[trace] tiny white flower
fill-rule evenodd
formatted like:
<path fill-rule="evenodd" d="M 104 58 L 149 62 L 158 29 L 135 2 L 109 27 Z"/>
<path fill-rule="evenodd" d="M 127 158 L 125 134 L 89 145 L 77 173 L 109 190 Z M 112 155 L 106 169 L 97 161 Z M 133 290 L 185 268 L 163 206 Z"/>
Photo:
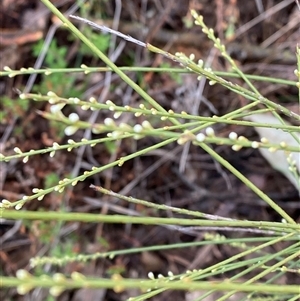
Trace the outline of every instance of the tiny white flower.
<path fill-rule="evenodd" d="M 206 129 L 206 135 L 212 137 L 210 136 L 214 136 L 214 132 L 213 128 L 209 127 L 207 128 Z"/>
<path fill-rule="evenodd" d="M 66 136 L 70 136 L 74 134 L 78 129 L 78 127 L 74 126 L 67 126 L 64 131 Z"/>
<path fill-rule="evenodd" d="M 19 147 L 15 147 L 14 150 L 14 152 L 18 154 L 22 154 L 22 152 Z"/>
<path fill-rule="evenodd" d="M 22 208 L 23 204 L 21 203 L 20 203 L 16 205 L 15 208 L 16 210 L 20 210 Z"/>
<path fill-rule="evenodd" d="M 234 140 L 236 140 L 238 136 L 236 132 L 231 132 L 229 135 L 229 139 Z"/>
<path fill-rule="evenodd" d="M 50 107 L 50 112 L 54 114 L 60 113 L 62 109 L 65 105 L 66 104 L 61 103 L 59 104 L 55 104 Z"/>
<path fill-rule="evenodd" d="M 79 117 L 77 113 L 71 113 L 68 118 L 69 118 L 70 121 L 75 123 L 76 122 L 79 120 Z"/>
<path fill-rule="evenodd" d="M 53 143 L 53 148 L 54 150 L 58 150 L 60 146 L 60 145 L 56 142 Z"/>
<path fill-rule="evenodd" d="M 204 141 L 206 137 L 203 133 L 200 133 L 196 135 L 196 140 L 199 142 L 203 142 Z"/>
<path fill-rule="evenodd" d="M 251 144 L 252 148 L 257 149 L 259 146 L 260 145 L 259 142 L 255 141 L 254 140 Z"/>
<path fill-rule="evenodd" d="M 113 119 L 109 118 L 105 118 L 104 123 L 106 126 L 115 126 L 115 123 Z"/>
<path fill-rule="evenodd" d="M 135 133 L 139 133 L 143 131 L 143 127 L 139 124 L 136 124 L 133 128 L 133 129 Z"/>

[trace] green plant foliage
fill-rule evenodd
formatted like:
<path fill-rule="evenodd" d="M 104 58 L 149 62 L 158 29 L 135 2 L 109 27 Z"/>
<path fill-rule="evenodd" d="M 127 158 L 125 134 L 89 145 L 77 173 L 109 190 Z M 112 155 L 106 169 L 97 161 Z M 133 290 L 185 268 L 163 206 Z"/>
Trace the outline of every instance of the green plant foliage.
<path fill-rule="evenodd" d="M 76 95 L 80 95 L 85 87 L 81 86 L 80 89 L 75 83 L 76 79 L 75 75 L 69 74 L 68 76 L 63 73 L 54 73 L 54 75 L 50 72 L 42 75 L 41 83 L 34 85 L 33 91 L 37 91 L 40 93 L 46 93 L 50 90 L 61 94 L 70 97 Z M 45 66 L 53 68 L 66 68 L 68 64 L 66 57 L 68 50 L 68 46 L 59 46 L 56 39 L 53 39 L 50 45 L 45 58 Z M 33 55 L 37 57 L 41 51 L 44 41 L 42 40 L 33 45 Z"/>
<path fill-rule="evenodd" d="M 29 107 L 29 101 L 27 100 L 23 100 L 19 99 L 13 100 L 7 97 L 3 96 L 2 98 L 1 96 L 0 106 L 0 110 L 1 110 L 0 114 L 1 118 L 0 123 L 1 123 L 5 124 L 10 122 L 13 118 L 16 118 L 24 116 Z"/>
<path fill-rule="evenodd" d="M 182 78 L 181 74 L 170 72 L 169 74 L 174 81 L 178 84 L 181 85 L 183 81 L 182 82 Z M 167 62 L 162 62 L 160 65 L 161 68 L 171 68 L 171 64 Z"/>
<path fill-rule="evenodd" d="M 100 34 L 102 33 L 92 31 L 89 27 L 85 27 L 84 29 L 84 33 L 98 49 L 102 52 L 106 52 L 109 46 L 110 40 L 111 39 L 110 35 Z M 79 52 L 83 55 L 91 55 L 90 49 L 84 44 L 81 44 L 79 50 Z"/>
<path fill-rule="evenodd" d="M 203 299 L 217 291 L 223 294 L 219 301 L 228 300 L 238 292 L 243 294 L 243 300 L 297 300 L 299 296 L 299 286 L 290 284 L 278 285 L 278 278 L 299 276 L 300 236 L 300 226 L 287 211 L 218 153 L 214 150 L 214 146 L 230 147 L 235 152 L 242 148 L 266 150 L 270 153 L 299 154 L 299 127 L 287 123 L 279 116 L 278 112 L 296 121 L 300 121 L 300 116 L 282 105 L 274 102 L 261 94 L 250 80 L 226 52 L 226 48 L 203 21 L 203 17 L 192 11 L 195 22 L 212 42 L 243 83 L 238 85 L 230 81 L 226 76 L 206 67 L 202 60 L 195 62 L 195 56 L 181 53 L 171 54 L 152 45 L 141 42 L 137 44 L 156 54 L 162 55 L 198 76 L 198 80 L 205 76 L 210 85 L 219 84 L 247 101 L 243 106 L 221 116 L 204 116 L 167 110 L 103 54 L 109 43 L 107 37 L 89 30 L 81 32 L 48 0 L 40 0 L 86 45 L 81 50 L 83 55 L 89 50 L 106 64 L 109 69 L 117 74 L 140 95 L 141 101 L 130 106 L 117 105 L 112 99 L 100 104 L 92 97 L 86 100 L 65 95 L 76 93 L 74 76 L 69 78 L 71 88 L 67 92 L 64 78 L 68 67 L 64 59 L 67 51 L 66 46 L 59 47 L 54 40 L 45 63 L 52 67 L 63 68 L 65 72 L 55 72 L 52 78 L 44 72 L 36 93 L 20 94 L 20 100 L 31 100 L 47 104 L 52 109 L 40 113 L 44 118 L 61 124 L 66 135 L 71 135 L 80 130 L 88 130 L 93 134 L 101 134 L 102 138 L 90 140 L 83 138 L 79 140 L 68 139 L 64 145 L 55 141 L 51 147 L 25 152 L 19 147 L 14 147 L 14 154 L 0 154 L 0 161 L 7 162 L 19 159 L 25 163 L 36 155 L 54 156 L 56 152 L 65 150 L 71 152 L 81 147 L 104 144 L 110 153 L 116 152 L 118 143 L 131 140 L 131 144 L 142 138 L 150 138 L 151 145 L 125 154 L 106 164 L 94 166 L 75 176 L 67 175 L 62 180 L 54 172 L 47 175 L 43 187 L 33 188 L 31 193 L 16 200 L 2 200 L 0 204 L 2 218 L 17 220 L 32 220 L 32 230 L 41 235 L 41 242 L 49 243 L 59 236 L 61 244 L 56 244 L 46 256 L 31 258 L 31 269 L 48 264 L 59 267 L 75 261 L 83 264 L 90 260 L 111 260 L 118 256 L 146 252 L 215 245 L 225 245 L 233 250 L 229 256 L 202 269 L 187 270 L 175 275 L 170 270 L 156 276 L 152 271 L 137 280 L 126 274 L 126 268 L 118 264 L 105 271 L 111 278 L 98 275 L 94 278 L 74 271 L 69 275 L 58 273 L 40 273 L 36 276 L 23 269 L 18 270 L 15 277 L 2 277 L 2 286 L 17 288 L 18 293 L 24 295 L 34 288 L 50 288 L 49 293 L 56 297 L 67 289 L 92 288 L 114 289 L 116 294 L 127 289 L 139 289 L 140 296 L 129 298 L 133 301 L 147 300 L 168 290 L 203 291 L 203 295 L 197 299 Z M 158 216 L 143 216 L 141 211 L 136 215 L 76 212 L 69 210 L 45 211 L 21 210 L 24 205 L 37 200 L 42 201 L 45 196 L 54 192 L 64 198 L 72 187 L 112 168 L 121 168 L 124 163 L 176 143 L 180 145 L 193 144 L 212 158 L 250 190 L 269 210 L 273 210 L 282 220 L 276 221 L 255 221 L 211 215 L 206 213 L 148 201 L 125 195 L 100 186 L 90 185 L 91 189 L 109 199 L 118 199 L 131 205 L 149 209 L 143 212 L 156 212 Z M 73 245 L 81 240 L 77 236 L 60 237 L 62 224 L 79 223 L 107 223 L 167 227 L 175 227 L 179 231 L 200 230 L 204 239 L 167 245 L 134 247 L 121 250 L 111 250 L 108 241 L 100 237 L 99 242 L 104 250 L 93 254 L 77 254 Z M 249 139 L 235 132 L 230 132 L 226 138 L 214 125 L 224 125 L 245 126 L 286 132 L 294 143 L 269 139 Z M 92 123 L 74 113 L 66 115 L 65 106 L 69 108 L 77 107 L 89 114 L 98 111 L 105 111 L 110 117 Z M 266 113 L 273 113 L 279 123 L 249 121 L 245 116 Z M 300 89 L 300 51 L 297 47 L 299 66 L 295 72 L 298 81 L 288 83 Z M 290 157 L 289 170 L 298 177 L 297 161 Z M 5 68 L 5 75 L 15 76 L 29 70 L 16 71 Z M 77 72 L 89 73 L 93 68 L 83 65 Z M 119 117 L 126 114 L 128 122 L 119 122 Z M 226 231 L 239 232 L 236 236 L 225 235 Z M 180 75 L 173 73 L 172 78 L 180 82 Z M 170 69 L 170 64 L 162 64 L 161 69 Z M 282 84 L 285 80 L 271 79 Z M 112 32 L 117 35 L 122 36 L 119 32 Z"/>
<path fill-rule="evenodd" d="M 54 137 L 56 137 L 57 142 L 59 142 L 65 137 L 65 133 L 64 132 L 66 127 L 65 126 L 65 125 L 60 122 L 51 120 L 49 121 L 52 132 Z"/>
<path fill-rule="evenodd" d="M 117 148 L 117 143 L 114 141 L 107 141 L 104 143 L 105 147 L 110 154 L 112 154 L 116 152 Z"/>
<path fill-rule="evenodd" d="M 74 247 L 74 242 L 70 239 L 68 237 L 68 240 L 62 244 L 58 244 L 51 250 L 51 254 L 54 256 L 60 258 L 58 257 L 71 256 L 69 257 L 76 255 L 77 253 L 73 251 Z"/>
<path fill-rule="evenodd" d="M 51 187 L 56 184 L 59 180 L 59 179 L 58 175 L 54 172 L 52 173 L 50 173 L 46 175 L 44 182 L 44 188 L 47 189 Z"/>

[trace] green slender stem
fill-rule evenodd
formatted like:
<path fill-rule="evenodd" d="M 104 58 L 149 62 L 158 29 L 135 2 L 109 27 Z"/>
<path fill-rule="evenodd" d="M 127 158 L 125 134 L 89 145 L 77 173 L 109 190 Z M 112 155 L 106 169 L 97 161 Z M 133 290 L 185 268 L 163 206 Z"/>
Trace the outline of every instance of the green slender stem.
<path fill-rule="evenodd" d="M 242 283 L 233 283 L 226 281 L 217 282 L 219 281 L 208 282 L 202 281 L 190 281 L 187 276 L 185 280 L 173 281 L 165 281 L 162 279 L 153 280 L 139 279 L 124 279 L 120 276 L 113 279 L 83 277 L 79 280 L 67 278 L 63 280 L 58 281 L 49 277 L 46 278 L 31 276 L 23 280 L 12 277 L 3 276 L 1 279 L 1 287 L 15 287 L 22 286 L 47 288 L 58 287 L 66 289 L 72 289 L 86 287 L 93 289 L 100 288 L 107 288 L 114 289 L 117 291 L 121 291 L 132 288 L 139 288 L 144 290 L 158 288 L 162 288 L 176 290 L 188 290 L 192 291 L 199 290 L 205 290 L 209 287 L 220 291 L 226 291 L 235 290 L 245 292 L 252 292 L 254 291 L 262 293 L 274 293 L 281 294 L 292 293 L 294 294 L 299 292 L 299 287 L 296 285 L 287 285 L 283 286 L 266 284 L 257 284 L 245 285 Z"/>
<path fill-rule="evenodd" d="M 199 271 L 195 271 L 190 277 L 194 280 L 201 279 L 201 276 L 207 273 L 211 273 L 211 271 L 216 271 L 214 270 L 220 269 L 222 272 L 223 267 L 228 265 L 228 264 L 241 259 L 241 258 L 249 255 L 268 247 L 280 242 L 290 237 L 294 236 L 294 232 L 286 235 L 279 238 L 276 238 L 263 244 L 260 244 L 259 246 L 251 248 L 250 250 L 247 250 L 233 256 L 218 263 L 207 268 L 203 269 Z M 157 293 L 161 293 L 163 291 L 161 290 L 157 290 Z M 214 288 L 210 288 L 213 289 L 214 291 Z"/>
<path fill-rule="evenodd" d="M 121 166 L 127 161 L 145 154 L 152 150 L 157 149 L 155 148 L 160 148 L 177 140 L 175 138 L 171 138 L 141 150 L 129 155 L 122 157 L 115 161 L 100 167 L 93 167 L 91 171 L 86 171 L 81 175 L 72 179 L 68 179 L 66 178 L 60 181 L 56 186 L 45 189 L 41 189 L 36 193 L 30 196 L 24 196 L 21 200 L 11 203 L 10 206 L 16 206 L 19 204 L 24 204 L 24 203 L 37 198 L 40 201 L 45 195 L 54 191 L 63 192 L 64 188 L 69 185 L 76 185 L 80 181 L 84 181 L 86 178 L 101 172 L 112 167 L 117 166 Z"/>
<path fill-rule="evenodd" d="M 150 104 L 159 111 L 165 112 L 165 109 L 161 106 L 150 96 L 137 84 L 132 80 L 121 70 L 103 53 L 83 34 L 48 0 L 41 0 L 64 24 L 66 26 L 83 42 L 110 68 L 119 75 L 121 79 L 129 85 L 143 98 Z M 180 122 L 175 119 L 173 119 L 174 124 L 180 124 Z"/>
<path fill-rule="evenodd" d="M 80 68 L 49 68 L 43 69 L 23 68 L 19 70 L 13 70 L 9 69 L 8 71 L 0 71 L 0 76 L 4 76 L 13 77 L 19 75 L 41 74 L 50 75 L 56 73 L 79 73 L 83 72 L 86 74 L 97 72 L 105 72 L 112 71 L 112 69 L 108 67 L 89 67 L 84 65 Z M 163 67 L 141 67 L 135 66 L 131 67 L 127 66 L 121 66 L 117 68 L 125 72 L 144 72 L 167 73 L 189 74 L 194 73 L 186 69 L 181 68 Z M 274 83 L 291 86 L 297 86 L 297 83 L 294 81 L 271 77 L 262 76 L 258 75 L 244 74 L 246 78 L 253 80 Z M 239 74 L 233 72 L 217 71 L 213 72 L 218 76 L 233 78 L 240 78 Z"/>
<path fill-rule="evenodd" d="M 164 245 L 159 245 L 143 247 L 127 249 L 119 250 L 115 250 L 107 252 L 99 252 L 92 254 L 85 255 L 83 254 L 72 256 L 68 256 L 60 258 L 56 257 L 45 257 L 47 256 L 31 258 L 30 263 L 31 267 L 34 267 L 46 264 L 58 265 L 60 266 L 72 262 L 86 262 L 90 260 L 95 260 L 101 258 L 115 258 L 116 256 L 123 255 L 133 254 L 145 252 L 149 252 L 166 250 L 186 248 L 191 247 L 195 247 L 214 244 L 217 245 L 221 245 L 223 244 L 235 246 L 236 245 L 242 245 L 248 243 L 256 243 L 269 241 L 275 238 L 273 237 L 251 237 L 247 238 L 225 239 L 220 239 L 200 241 L 196 241 L 188 243 L 180 243 Z M 285 241 L 292 241 L 297 240 L 297 236 L 285 239 Z M 246 260 L 244 264 L 249 264 Z"/>
<path fill-rule="evenodd" d="M 236 169 L 227 161 L 218 154 L 211 148 L 207 145 L 203 143 L 196 143 L 201 147 L 214 158 L 221 164 L 225 167 L 233 174 L 238 178 L 247 186 L 254 192 L 272 208 L 283 218 L 289 223 L 292 224 L 296 224 L 296 222 L 278 205 L 264 193 L 246 177 Z"/>
<path fill-rule="evenodd" d="M 276 268 L 281 267 L 288 262 L 291 261 L 300 255 L 300 251 L 299 251 L 287 257 L 268 268 L 263 271 L 250 279 L 244 282 L 245 284 L 249 284 L 254 282 L 260 279 L 265 276 L 270 274 L 276 270 Z M 286 254 L 290 248 L 296 248 L 300 246 L 300 242 L 296 244 L 288 247 L 280 251 L 275 254 L 271 254 L 264 260 L 259 260 L 258 263 L 257 263 L 245 270 L 243 274 L 250 272 L 257 268 L 261 266 L 265 263 L 272 260 L 278 256 L 282 254 Z M 223 301 L 228 300 L 229 297 L 233 295 L 237 291 L 232 291 L 217 300 L 218 301 Z"/>
<path fill-rule="evenodd" d="M 221 123 L 239 125 L 254 127 L 265 127 L 285 130 L 286 131 L 300 132 L 300 128 L 296 126 L 291 125 L 279 124 L 270 124 L 253 122 L 242 120 L 236 120 L 231 118 L 237 118 L 238 112 L 242 112 L 249 108 L 253 107 L 253 103 L 242 108 L 242 110 L 235 110 L 235 111 L 220 117 L 218 116 L 209 117 L 193 115 L 185 113 L 176 113 L 170 110 L 167 112 L 155 112 L 155 116 L 170 118 L 179 118 L 191 120 L 195 120 L 204 122 Z M 64 103 L 73 105 L 84 106 L 88 106 L 91 108 L 100 110 L 101 109 L 105 109 L 109 110 L 112 106 L 110 105 L 99 103 L 93 103 L 86 101 L 76 100 L 76 104 L 72 98 L 69 99 L 60 97 L 58 103 Z M 113 112 L 135 113 L 139 113 L 148 116 L 153 116 L 153 112 L 151 109 L 143 108 L 136 108 L 127 106 L 123 106 L 113 105 Z M 48 101 L 52 98 L 49 96 L 26 93 L 21 95 L 23 99 L 33 99 L 36 101 Z M 272 112 L 272 110 L 268 109 L 263 109 L 256 113 Z M 44 117 L 51 116 L 50 114 L 41 113 Z M 178 124 L 176 128 L 180 128 L 181 125 Z M 247 113 L 243 115 L 250 115 Z M 57 119 L 59 121 L 63 120 Z M 185 124 L 181 126 L 185 126 Z"/>
<path fill-rule="evenodd" d="M 297 295 L 286 300 L 287 301 L 299 301 L 300 299 L 300 294 L 297 294 Z"/>
<path fill-rule="evenodd" d="M 194 226 L 202 226 L 209 227 L 207 226 L 225 227 L 243 227 L 256 228 L 277 231 L 280 233 L 285 232 L 289 232 L 300 231 L 300 225 L 295 223 L 285 224 L 287 223 L 280 223 L 260 221 L 229 220 L 224 221 L 214 220 L 188 219 L 178 218 L 169 218 L 129 216 L 117 215 L 104 215 L 98 214 L 67 212 L 69 213 L 52 211 L 43 212 L 27 211 L 3 210 L 1 214 L 1 218 L 34 220 L 44 220 L 70 221 L 93 222 L 97 223 L 101 222 L 105 223 L 128 224 L 158 225 L 171 225 Z"/>

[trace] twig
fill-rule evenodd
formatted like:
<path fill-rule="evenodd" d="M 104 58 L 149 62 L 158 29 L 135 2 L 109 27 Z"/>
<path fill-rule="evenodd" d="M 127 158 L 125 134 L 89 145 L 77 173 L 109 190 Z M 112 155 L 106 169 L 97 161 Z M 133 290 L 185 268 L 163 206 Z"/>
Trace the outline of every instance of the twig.
<path fill-rule="evenodd" d="M 118 31 L 112 29 L 104 25 L 99 25 L 95 23 L 84 18 L 78 17 L 79 16 L 70 15 L 69 17 L 76 19 L 85 23 L 89 25 L 94 28 L 103 32 L 110 33 L 120 37 L 127 41 L 134 43 L 138 45 L 146 48 L 146 43 L 143 42 L 131 37 L 132 36 L 126 35 Z"/>

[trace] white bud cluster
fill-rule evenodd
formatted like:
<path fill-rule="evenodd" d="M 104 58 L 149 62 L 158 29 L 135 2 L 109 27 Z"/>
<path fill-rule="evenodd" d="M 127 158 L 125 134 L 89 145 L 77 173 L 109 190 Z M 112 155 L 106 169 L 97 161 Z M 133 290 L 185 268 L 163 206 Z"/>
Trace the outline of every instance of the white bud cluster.
<path fill-rule="evenodd" d="M 56 103 L 58 104 L 53 104 L 50 108 L 50 112 L 55 115 L 60 114 L 62 114 L 61 110 L 64 108 L 65 104 L 63 103 Z M 50 103 L 50 100 L 49 101 Z"/>
<path fill-rule="evenodd" d="M 72 151 L 73 147 L 74 148 L 73 144 L 74 145 L 77 143 L 72 139 L 68 139 L 68 141 L 67 141 L 69 145 L 70 145 L 67 149 L 68 152 Z"/>
<path fill-rule="evenodd" d="M 76 131 L 80 128 L 75 124 L 79 121 L 79 117 L 77 113 L 71 113 L 68 117 L 69 121 L 73 124 L 66 127 L 64 131 L 65 133 L 65 135 L 70 136 L 76 133 Z"/>
<path fill-rule="evenodd" d="M 62 193 L 64 191 L 65 187 L 68 183 L 70 180 L 66 178 L 64 179 L 59 181 L 58 183 L 59 184 L 54 187 L 54 191 L 56 191 L 60 193 Z"/>
<path fill-rule="evenodd" d="M 111 100 L 107 100 L 106 103 L 109 107 L 110 112 L 111 111 L 115 111 L 116 106 Z"/>
<path fill-rule="evenodd" d="M 11 202 L 6 199 L 3 199 L 0 204 L 0 208 L 10 208 L 12 206 Z"/>
<path fill-rule="evenodd" d="M 88 68 L 85 64 L 81 64 L 80 69 L 81 67 L 84 71 L 84 74 L 89 74 L 90 73 L 90 69 L 89 71 Z"/>
<path fill-rule="evenodd" d="M 181 145 L 185 144 L 186 142 L 195 140 L 195 138 L 196 138 L 194 134 L 188 130 L 185 130 L 183 134 L 181 135 L 177 141 L 178 144 Z"/>

